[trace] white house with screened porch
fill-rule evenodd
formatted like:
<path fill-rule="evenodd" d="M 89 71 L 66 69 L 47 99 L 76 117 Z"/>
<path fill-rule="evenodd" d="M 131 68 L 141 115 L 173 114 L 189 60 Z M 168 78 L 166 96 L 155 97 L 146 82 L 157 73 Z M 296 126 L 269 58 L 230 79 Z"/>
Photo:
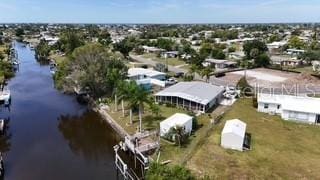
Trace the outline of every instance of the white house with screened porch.
<path fill-rule="evenodd" d="M 280 115 L 284 120 L 291 120 L 305 123 L 314 124 L 320 124 L 320 99 L 318 98 L 307 97 L 303 96 L 281 95 L 263 94 L 259 94 L 257 99 L 258 103 L 258 111 L 261 112 Z"/>
<path fill-rule="evenodd" d="M 186 109 L 190 111 L 194 111 L 202 113 L 206 112 L 214 106 L 219 104 L 223 97 L 223 94 L 225 90 L 223 87 L 216 86 L 208 83 L 193 81 L 195 82 L 181 82 L 177 84 L 163 90 L 155 94 L 155 98 L 156 102 L 161 103 L 165 103 L 169 104 Z"/>

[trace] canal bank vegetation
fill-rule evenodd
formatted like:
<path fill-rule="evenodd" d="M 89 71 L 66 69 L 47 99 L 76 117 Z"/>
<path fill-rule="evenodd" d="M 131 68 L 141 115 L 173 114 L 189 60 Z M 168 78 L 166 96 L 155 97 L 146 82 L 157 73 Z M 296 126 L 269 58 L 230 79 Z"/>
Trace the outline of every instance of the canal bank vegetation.
<path fill-rule="evenodd" d="M 47 42 L 46 41 L 42 39 L 41 41 L 40 39 L 40 43 L 37 46 L 35 50 L 35 55 L 37 60 L 39 61 L 48 60 L 48 58 L 50 54 L 51 49 Z"/>
<path fill-rule="evenodd" d="M 12 53 L 10 49 L 10 45 L 9 43 L 5 43 L 1 45 L 0 46 L 0 83 L 2 86 L 5 82 L 7 80 L 13 77 L 14 75 L 14 68 L 12 62 L 10 62 L 10 54 Z"/>
<path fill-rule="evenodd" d="M 182 166 L 180 166 L 176 165 L 172 167 L 159 164 L 160 163 L 152 163 L 150 166 L 148 172 L 147 170 L 146 179 L 149 180 L 194 180 L 196 179 L 191 173 L 189 170 Z"/>
<path fill-rule="evenodd" d="M 92 98 L 96 99 L 105 96 L 110 97 L 114 91 L 117 82 L 125 79 L 127 72 L 127 68 L 123 61 L 123 56 L 120 54 L 112 52 L 108 49 L 99 44 L 87 44 L 76 49 L 60 63 L 58 65 L 58 70 L 54 77 L 57 87 L 67 92 L 74 92 L 75 88 L 81 91 L 88 91 Z"/>

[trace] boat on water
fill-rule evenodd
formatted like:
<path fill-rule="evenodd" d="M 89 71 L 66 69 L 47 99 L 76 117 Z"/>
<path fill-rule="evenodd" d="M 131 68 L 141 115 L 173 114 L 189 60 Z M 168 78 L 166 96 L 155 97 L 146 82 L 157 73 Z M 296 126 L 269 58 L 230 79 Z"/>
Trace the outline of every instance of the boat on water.
<path fill-rule="evenodd" d="M 4 103 L 9 102 L 10 102 L 11 96 L 10 90 L 4 90 L 0 91 L 0 101 L 2 102 L 6 102 Z"/>
<path fill-rule="evenodd" d="M 2 153 L 0 153 L 0 179 L 4 179 L 4 162 Z"/>
<path fill-rule="evenodd" d="M 0 130 L 1 134 L 3 134 L 5 130 L 5 119 L 0 119 Z"/>
<path fill-rule="evenodd" d="M 30 44 L 29 46 L 30 50 L 35 50 L 35 47 L 34 46 Z"/>
<path fill-rule="evenodd" d="M 54 60 L 50 60 L 49 67 L 50 65 L 50 70 L 51 74 L 55 75 L 54 74 L 56 73 L 57 69 L 57 65 Z"/>

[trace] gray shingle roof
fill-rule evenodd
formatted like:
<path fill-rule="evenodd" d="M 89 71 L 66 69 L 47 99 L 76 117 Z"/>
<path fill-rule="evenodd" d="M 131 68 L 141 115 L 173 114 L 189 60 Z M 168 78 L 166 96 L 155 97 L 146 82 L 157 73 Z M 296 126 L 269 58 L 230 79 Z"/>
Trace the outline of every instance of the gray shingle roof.
<path fill-rule="evenodd" d="M 195 102 L 205 105 L 206 105 L 214 99 L 220 94 L 224 91 L 224 88 L 206 83 L 202 82 L 181 82 L 177 84 L 157 93 L 156 96 L 169 96 L 178 97 Z"/>

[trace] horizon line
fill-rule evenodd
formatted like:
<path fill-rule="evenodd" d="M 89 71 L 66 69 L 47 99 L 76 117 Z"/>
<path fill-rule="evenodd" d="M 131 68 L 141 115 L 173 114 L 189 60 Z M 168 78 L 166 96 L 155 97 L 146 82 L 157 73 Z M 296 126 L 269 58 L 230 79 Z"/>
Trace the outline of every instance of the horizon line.
<path fill-rule="evenodd" d="M 97 25 L 101 24 L 106 25 L 110 24 L 115 25 L 119 25 L 123 24 L 128 25 L 126 24 L 135 25 L 237 25 L 241 24 L 245 25 L 252 24 L 320 24 L 320 21 L 316 22 L 317 21 L 311 21 L 309 22 L 305 21 L 300 22 L 296 21 L 297 22 L 227 22 L 223 23 L 205 22 L 199 22 L 193 23 L 195 22 L 185 23 L 177 23 L 179 22 L 171 23 L 149 23 L 147 22 L 133 23 L 115 22 L 105 23 L 91 22 L 93 23 L 87 22 L 0 22 L 0 24 L 45 24 L 97 24 Z"/>

